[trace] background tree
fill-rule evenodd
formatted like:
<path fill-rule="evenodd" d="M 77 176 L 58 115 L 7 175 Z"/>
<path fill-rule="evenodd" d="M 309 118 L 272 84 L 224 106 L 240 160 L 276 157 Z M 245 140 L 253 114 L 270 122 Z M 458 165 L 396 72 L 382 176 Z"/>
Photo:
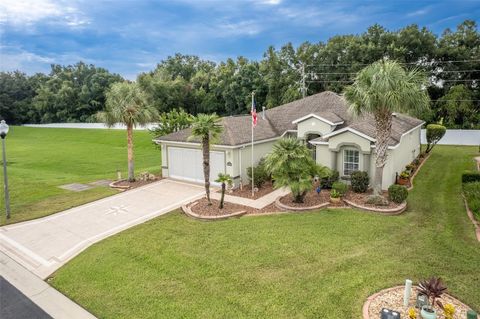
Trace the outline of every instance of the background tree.
<path fill-rule="evenodd" d="M 162 136 L 190 127 L 194 119 L 192 115 L 187 113 L 182 109 L 178 110 L 174 109 L 169 112 L 162 113 L 157 120 L 158 124 L 157 126 L 151 129 L 152 134 L 156 137 Z"/>
<path fill-rule="evenodd" d="M 265 161 L 266 170 L 271 174 L 274 181 L 274 188 L 290 187 L 294 199 L 293 201 L 297 203 L 303 203 L 305 195 L 313 186 L 313 178 L 316 176 L 322 177 L 327 174 L 327 169 L 316 164 L 311 155 L 310 150 L 297 139 L 291 138 L 286 138 L 280 140 L 274 144 L 271 153 L 266 156 Z"/>
<path fill-rule="evenodd" d="M 204 182 L 207 200 L 210 206 L 211 205 L 210 194 L 210 144 L 217 140 L 223 130 L 223 126 L 219 123 L 221 119 L 215 114 L 198 114 L 193 121 L 192 126 L 191 136 L 188 138 L 191 140 L 196 140 L 200 141 L 202 148 L 203 165 L 204 177 Z"/>
<path fill-rule="evenodd" d="M 139 125 L 144 125 L 152 122 L 156 120 L 158 116 L 157 110 L 146 104 L 145 96 L 138 85 L 134 83 L 120 82 L 112 85 L 106 94 L 106 111 L 97 113 L 97 118 L 101 121 L 105 123 L 110 127 L 118 123 L 124 124 L 127 129 L 127 146 L 128 168 L 128 181 L 131 182 L 135 181 L 134 168 L 133 132 L 133 128 Z"/>
<path fill-rule="evenodd" d="M 345 89 L 345 97 L 350 105 L 350 109 L 353 114 L 360 116 L 367 114 L 373 115 L 375 119 L 375 162 L 374 195 L 381 195 L 382 189 L 383 169 L 387 160 L 387 155 L 388 143 L 391 135 L 392 119 L 392 112 L 409 113 L 416 112 L 422 109 L 428 108 L 429 100 L 427 93 L 424 88 L 426 81 L 425 76 L 417 70 L 407 71 L 401 65 L 396 62 L 386 60 L 382 60 L 369 65 L 358 73 L 353 84 Z"/>

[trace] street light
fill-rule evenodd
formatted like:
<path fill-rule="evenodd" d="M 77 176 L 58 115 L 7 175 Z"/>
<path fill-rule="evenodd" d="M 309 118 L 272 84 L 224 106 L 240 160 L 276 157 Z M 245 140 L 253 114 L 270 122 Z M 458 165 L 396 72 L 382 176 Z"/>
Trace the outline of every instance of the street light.
<path fill-rule="evenodd" d="M 5 198 L 6 214 L 6 218 L 9 219 L 10 217 L 10 206 L 9 195 L 8 186 L 7 169 L 6 156 L 5 139 L 9 130 L 9 127 L 4 120 L 0 120 L 0 136 L 2 140 L 3 169 L 4 175 L 4 182 Z"/>

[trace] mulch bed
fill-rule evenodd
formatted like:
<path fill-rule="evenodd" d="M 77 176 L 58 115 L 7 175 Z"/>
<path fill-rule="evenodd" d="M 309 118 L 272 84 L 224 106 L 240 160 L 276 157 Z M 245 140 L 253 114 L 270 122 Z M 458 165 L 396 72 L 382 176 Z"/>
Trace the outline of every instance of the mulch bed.
<path fill-rule="evenodd" d="M 212 205 L 208 205 L 206 198 L 201 198 L 203 199 L 198 200 L 196 204 L 191 207 L 192 212 L 201 216 L 219 216 L 226 215 L 240 211 L 245 211 L 249 214 L 256 214 L 276 212 L 278 211 L 274 204 L 270 204 L 262 209 L 257 209 L 250 207 L 231 203 L 227 202 L 224 202 L 224 208 L 219 210 L 219 201 L 211 199 Z"/>
<path fill-rule="evenodd" d="M 369 304 L 368 309 L 364 309 L 369 312 L 364 314 L 364 318 L 367 319 L 379 318 L 379 314 L 382 308 L 385 308 L 399 312 L 401 314 L 401 318 L 408 318 L 408 309 L 414 307 L 417 294 L 417 287 L 413 287 L 408 307 L 403 307 L 403 302 L 404 286 L 399 286 L 391 289 L 387 289 L 371 297 L 372 299 Z M 439 300 L 444 304 L 452 304 L 455 308 L 454 319 L 464 319 L 469 308 L 458 300 L 444 293 Z M 438 319 L 445 319 L 443 311 L 436 307 Z M 417 318 L 421 318 L 420 314 L 420 310 L 415 308 L 417 316 Z"/>
<path fill-rule="evenodd" d="M 258 189 L 258 191 L 254 193 L 254 197 L 252 197 L 251 189 L 251 185 L 243 185 L 242 189 L 239 187 L 235 189 L 231 192 L 227 193 L 228 195 L 235 196 L 252 199 L 257 199 L 266 195 L 274 191 L 273 187 L 272 182 L 266 182 L 262 187 Z"/>
<path fill-rule="evenodd" d="M 366 202 L 369 196 L 373 195 L 373 189 L 372 191 L 371 189 L 364 193 L 356 193 L 350 190 L 349 190 L 345 196 L 345 200 L 346 199 L 354 203 L 362 206 L 374 208 L 379 209 L 393 209 L 398 207 L 401 205 L 391 201 L 387 201 L 390 203 L 388 205 L 384 206 L 375 205 L 371 204 L 367 204 Z M 383 193 L 383 197 L 388 200 L 388 191 L 384 191 Z"/>
<path fill-rule="evenodd" d="M 131 189 L 146 185 L 157 181 L 161 180 L 161 177 L 157 176 L 156 175 L 155 179 L 147 180 L 141 180 L 137 179 L 136 181 L 132 182 L 128 182 L 127 180 L 123 180 L 115 182 L 114 183 L 115 186 L 124 187 L 128 187 L 128 189 Z"/>
<path fill-rule="evenodd" d="M 311 190 L 311 191 L 307 193 L 304 199 L 304 203 L 297 203 L 293 202 L 293 196 L 291 193 L 284 196 L 280 198 L 280 202 L 285 205 L 293 207 L 310 207 L 319 205 L 325 203 L 330 202 L 330 190 L 324 189 L 318 195 L 315 190 Z M 340 203 L 330 203 L 330 206 L 337 207 L 346 207 L 342 200 Z"/>

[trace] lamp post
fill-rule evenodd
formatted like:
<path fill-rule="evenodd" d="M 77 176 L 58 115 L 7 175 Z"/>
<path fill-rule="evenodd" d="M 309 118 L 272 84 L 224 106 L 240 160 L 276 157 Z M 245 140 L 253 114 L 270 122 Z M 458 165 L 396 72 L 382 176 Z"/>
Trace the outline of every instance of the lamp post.
<path fill-rule="evenodd" d="M 0 136 L 2 140 L 2 152 L 4 180 L 5 201 L 6 211 L 6 218 L 9 219 L 10 217 L 10 202 L 9 197 L 8 182 L 7 171 L 6 154 L 5 139 L 9 130 L 9 127 L 4 120 L 0 120 Z"/>

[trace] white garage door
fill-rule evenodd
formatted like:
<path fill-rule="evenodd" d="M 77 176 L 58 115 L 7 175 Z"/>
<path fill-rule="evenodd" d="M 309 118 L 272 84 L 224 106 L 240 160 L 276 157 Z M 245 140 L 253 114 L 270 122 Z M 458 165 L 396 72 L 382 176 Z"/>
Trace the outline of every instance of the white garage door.
<path fill-rule="evenodd" d="M 168 147 L 168 158 L 169 176 L 172 178 L 195 182 L 202 183 L 204 182 L 203 169 L 203 162 L 202 151 L 197 149 Z M 225 173 L 225 152 L 210 151 L 210 182 L 215 184 L 213 180 L 217 179 L 219 173 Z"/>

